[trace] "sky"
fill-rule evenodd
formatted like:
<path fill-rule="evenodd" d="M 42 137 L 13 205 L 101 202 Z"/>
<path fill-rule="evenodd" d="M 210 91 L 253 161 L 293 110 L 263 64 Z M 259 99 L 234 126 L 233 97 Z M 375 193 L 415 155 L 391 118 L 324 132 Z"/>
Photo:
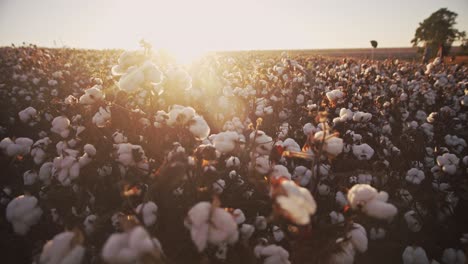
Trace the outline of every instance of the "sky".
<path fill-rule="evenodd" d="M 379 43 L 379 47 L 408 47 L 418 24 L 438 9 L 444 7 L 459 14 L 457 28 L 468 32 L 468 0 L 327 0 L 323 1 L 307 0 L 172 0 L 168 1 L 156 0 L 134 0 L 130 1 L 116 0 L 28 0 L 0 0 L 0 46 L 26 42 L 48 47 L 111 48 L 135 49 L 142 38 L 152 43 L 154 47 L 162 48 L 181 53 L 191 53 L 212 50 L 292 49 L 360 48 L 370 46 L 369 41 L 375 38 Z"/>

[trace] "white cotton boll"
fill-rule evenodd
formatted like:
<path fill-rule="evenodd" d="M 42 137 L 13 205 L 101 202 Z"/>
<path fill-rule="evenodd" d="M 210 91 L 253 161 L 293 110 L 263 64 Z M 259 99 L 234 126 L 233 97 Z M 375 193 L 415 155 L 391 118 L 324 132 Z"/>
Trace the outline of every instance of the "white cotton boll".
<path fill-rule="evenodd" d="M 212 184 L 212 186 L 213 192 L 217 194 L 221 194 L 224 190 L 226 184 L 224 180 L 220 179 L 216 181 Z"/>
<path fill-rule="evenodd" d="M 45 164 L 44 162 L 40 168 L 38 176 L 40 181 L 42 181 L 45 185 L 49 185 L 51 181 L 52 174 L 53 164 L 52 162 L 46 162 Z"/>
<path fill-rule="evenodd" d="M 340 90 L 336 89 L 326 93 L 326 97 L 327 97 L 329 101 L 337 101 L 337 100 L 342 98 L 344 95 L 344 93 Z"/>
<path fill-rule="evenodd" d="M 303 94 L 298 94 L 296 98 L 296 104 L 300 105 L 304 103 L 305 98 Z"/>
<path fill-rule="evenodd" d="M 189 130 L 197 139 L 202 140 L 208 137 L 209 133 L 210 133 L 210 129 L 207 123 L 204 119 L 204 118 L 200 116 L 195 116 L 191 121 L 191 123 L 189 127 Z"/>
<path fill-rule="evenodd" d="M 145 75 L 141 68 L 136 66 L 131 66 L 133 67 L 128 68 L 127 72 L 123 75 L 120 78 L 118 84 L 119 89 L 120 89 L 129 93 L 131 93 L 137 91 L 144 82 L 145 80 Z"/>
<path fill-rule="evenodd" d="M 243 224 L 245 222 L 246 218 L 242 210 L 240 209 L 235 209 L 232 214 L 233 217 L 235 221 L 238 225 Z"/>
<path fill-rule="evenodd" d="M 406 264 L 429 264 L 429 260 L 424 249 L 420 247 L 417 247 L 410 246 L 406 247 L 402 255 L 403 263 Z"/>
<path fill-rule="evenodd" d="M 353 120 L 356 122 L 367 122 L 371 120 L 372 116 L 370 113 L 366 113 L 358 111 L 359 112 L 355 112 L 353 116 Z"/>
<path fill-rule="evenodd" d="M 102 91 L 102 86 L 100 85 L 96 85 L 84 91 L 86 93 L 79 98 L 79 103 L 82 104 L 89 105 L 94 104 L 94 103 L 103 99 L 104 95 Z"/>
<path fill-rule="evenodd" d="M 23 179 L 24 185 L 32 185 L 36 182 L 38 178 L 38 174 L 35 171 L 29 170 L 23 174 Z"/>
<path fill-rule="evenodd" d="M 96 226 L 97 216 L 93 214 L 91 214 L 86 217 L 83 223 L 84 227 L 84 232 L 85 230 L 86 235 L 90 236 L 91 235 L 94 233 Z"/>
<path fill-rule="evenodd" d="M 425 178 L 424 172 L 415 168 L 412 168 L 407 172 L 405 180 L 409 182 L 417 185 L 421 183 Z"/>
<path fill-rule="evenodd" d="M 271 167 L 269 159 L 269 156 L 265 155 L 260 155 L 262 156 L 258 156 L 255 161 L 255 169 L 258 173 L 262 174 L 266 174 L 270 171 Z"/>
<path fill-rule="evenodd" d="M 235 243 L 238 239 L 238 234 L 237 225 L 231 214 L 220 208 L 212 208 L 212 205 L 208 202 L 200 202 L 191 208 L 188 213 L 185 225 L 190 231 L 192 240 L 195 244 L 199 252 L 203 251 L 209 243 L 214 245 L 218 245 L 224 242 L 231 244 Z"/>
<path fill-rule="evenodd" d="M 21 121 L 21 122 L 25 123 L 29 122 L 29 121 L 37 116 L 37 111 L 35 108 L 31 107 L 27 107 L 27 108 L 19 112 L 18 114 Z"/>
<path fill-rule="evenodd" d="M 442 171 L 450 175 L 452 175 L 456 173 L 459 161 L 459 159 L 456 155 L 448 153 L 444 153 L 442 156 L 438 156 L 436 160 L 438 165 L 441 167 L 442 167 Z"/>
<path fill-rule="evenodd" d="M 294 169 L 294 171 L 292 177 L 293 180 L 303 187 L 307 186 L 309 184 L 312 177 L 312 171 L 307 168 L 304 166 L 299 166 Z"/>
<path fill-rule="evenodd" d="M 83 148 L 85 153 L 89 155 L 90 156 L 95 156 L 97 151 L 96 152 L 96 148 L 91 144 L 85 144 L 84 148 Z"/>
<path fill-rule="evenodd" d="M 372 158 L 374 154 L 374 150 L 367 144 L 362 144 L 360 145 L 353 145 L 352 149 L 353 151 L 354 156 L 359 160 L 368 160 Z"/>
<path fill-rule="evenodd" d="M 153 253 L 156 251 L 163 251 L 160 242 L 155 238 L 151 238 L 142 226 L 138 226 L 124 233 L 115 233 L 110 236 L 104 245 L 101 254 L 102 258 L 106 263 L 119 264 L 141 263 L 145 255 Z"/>
<path fill-rule="evenodd" d="M 418 232 L 421 230 L 422 226 L 420 222 L 417 217 L 417 213 L 413 210 L 410 210 L 404 214 L 404 218 L 406 222 L 409 229 L 410 230 L 413 232 Z"/>
<path fill-rule="evenodd" d="M 321 183 L 317 186 L 317 187 L 319 194 L 319 195 L 323 196 L 327 196 L 330 192 L 330 187 L 328 185 Z"/>
<path fill-rule="evenodd" d="M 345 122 L 349 121 L 353 119 L 354 114 L 351 109 L 341 108 L 339 113 L 339 117 L 333 119 L 333 123 L 338 123 Z"/>
<path fill-rule="evenodd" d="M 254 224 L 256 229 L 261 230 L 265 230 L 267 228 L 268 224 L 266 219 L 265 216 L 257 216 L 255 219 L 255 220 Z"/>
<path fill-rule="evenodd" d="M 465 255 L 463 251 L 459 249 L 457 250 L 452 248 L 448 248 L 443 251 L 442 261 L 443 263 L 452 264 L 462 264 L 466 263 L 466 259 Z"/>
<path fill-rule="evenodd" d="M 370 239 L 373 240 L 379 240 L 385 238 L 386 234 L 386 233 L 385 229 L 381 228 L 371 228 L 370 233 Z"/>
<path fill-rule="evenodd" d="M 281 184 L 281 188 L 285 191 L 285 195 L 281 195 L 276 198 L 276 202 L 280 207 L 283 211 L 287 212 L 286 216 L 294 223 L 300 225 L 307 225 L 310 221 L 310 215 L 313 215 L 316 211 L 317 205 L 314 199 L 308 190 L 304 188 L 300 187 L 291 181 L 283 181 Z"/>
<path fill-rule="evenodd" d="M 213 144 L 217 151 L 221 152 L 222 153 L 229 153 L 235 150 L 236 145 L 239 140 L 239 136 L 236 132 L 228 131 L 226 132 L 222 132 L 216 135 L 213 140 Z"/>
<path fill-rule="evenodd" d="M 306 136 L 312 135 L 319 131 L 321 129 L 317 128 L 310 123 L 308 123 L 303 126 L 303 131 Z"/>
<path fill-rule="evenodd" d="M 340 191 L 336 193 L 335 198 L 336 203 L 341 207 L 345 207 L 349 203 L 345 195 Z"/>
<path fill-rule="evenodd" d="M 282 143 L 282 147 L 287 151 L 292 151 L 299 152 L 301 151 L 301 147 L 299 145 L 294 139 L 288 138 Z"/>
<path fill-rule="evenodd" d="M 289 180 L 291 180 L 291 175 L 286 167 L 282 165 L 275 165 L 273 168 L 272 172 L 270 174 L 270 178 L 275 179 L 280 179 L 278 178 L 284 177 L 288 179 Z"/>
<path fill-rule="evenodd" d="M 355 223 L 353 225 L 353 229 L 349 232 L 348 233 L 348 237 L 350 237 L 350 240 L 353 246 L 358 252 L 363 253 L 367 251 L 368 243 L 367 235 L 366 231 L 362 225 Z"/>
<path fill-rule="evenodd" d="M 257 258 L 259 258 L 263 259 L 263 264 L 290 264 L 289 257 L 289 253 L 283 248 L 279 246 L 275 245 L 271 245 L 265 246 L 261 244 L 257 245 L 254 249 L 254 253 Z"/>
<path fill-rule="evenodd" d="M 121 163 L 122 165 L 127 166 L 133 166 L 137 165 L 137 163 L 136 159 L 141 160 L 145 160 L 146 158 L 144 151 L 141 146 L 137 145 L 133 145 L 129 143 L 122 143 L 116 145 L 117 151 L 117 161 Z M 135 158 L 134 155 L 138 155 Z"/>
<path fill-rule="evenodd" d="M 284 232 L 277 226 L 273 226 L 273 237 L 276 242 L 279 242 L 283 240 L 285 236 Z"/>
<path fill-rule="evenodd" d="M 106 126 L 106 125 L 111 118 L 111 114 L 110 109 L 109 107 L 103 108 L 104 107 L 99 107 L 99 111 L 93 116 L 92 121 L 96 126 L 101 128 Z"/>
<path fill-rule="evenodd" d="M 226 168 L 232 169 L 230 168 L 239 168 L 240 166 L 240 159 L 238 157 L 233 156 L 229 157 L 225 162 L 226 166 Z"/>
<path fill-rule="evenodd" d="M 42 214 L 42 209 L 38 205 L 38 200 L 33 196 L 25 195 L 21 195 L 12 200 L 7 206 L 6 211 L 6 219 L 13 225 L 14 233 L 21 235 L 26 235 L 31 227 L 32 226 L 38 223 Z"/>
<path fill-rule="evenodd" d="M 344 215 L 338 212 L 334 211 L 332 211 L 331 213 L 330 211 L 330 215 L 329 213 L 331 223 L 334 224 L 344 223 Z"/>
<path fill-rule="evenodd" d="M 148 227 L 152 226 L 156 223 L 157 219 L 158 206 L 154 203 L 154 202 L 151 201 L 138 205 L 136 209 L 135 210 L 136 213 L 142 217 L 144 225 Z"/>
<path fill-rule="evenodd" d="M 354 210 L 361 210 L 365 214 L 372 217 L 379 219 L 387 220 L 391 219 L 395 216 L 397 212 L 397 208 L 391 204 L 386 203 L 389 195 L 385 192 L 377 192 L 377 190 L 371 186 L 366 184 L 355 184 L 349 191 L 347 197 L 349 202 L 351 206 Z"/>
<path fill-rule="evenodd" d="M 242 224 L 242 225 L 239 230 L 241 238 L 244 241 L 248 241 L 255 231 L 255 227 L 253 225 L 247 224 Z"/>
<path fill-rule="evenodd" d="M 112 135 L 114 142 L 114 143 L 118 144 L 122 143 L 126 143 L 127 142 L 127 138 L 123 133 L 116 131 L 118 132 L 116 132 Z"/>
<path fill-rule="evenodd" d="M 70 130 L 69 128 L 70 124 L 70 120 L 67 117 L 63 116 L 58 116 L 53 119 L 52 124 L 51 132 L 53 132 L 60 135 L 63 138 L 67 138 L 69 134 Z"/>
<path fill-rule="evenodd" d="M 78 244 L 74 245 L 73 241 L 76 235 L 74 232 L 67 231 L 69 232 L 64 232 L 57 235 L 51 240 L 46 243 L 43 248 L 40 258 L 40 263 L 49 264 L 65 263 L 70 264 L 77 264 L 81 263 L 84 257 L 85 253 L 85 249 L 82 245 Z"/>
<path fill-rule="evenodd" d="M 191 107 L 186 107 L 178 105 L 174 105 L 168 114 L 167 124 L 171 126 L 173 126 L 177 124 L 181 124 L 184 125 L 190 120 L 194 118 L 196 114 L 196 111 Z"/>
<path fill-rule="evenodd" d="M 186 91 L 190 90 L 192 87 L 192 79 L 190 75 L 184 70 L 181 68 L 177 67 L 173 67 L 168 69 L 165 73 L 166 80 L 165 81 L 165 86 L 167 85 L 169 89 L 177 90 L 181 91 L 185 90 Z"/>
<path fill-rule="evenodd" d="M 342 244 L 340 250 L 337 251 L 337 252 L 330 256 L 328 263 L 353 264 L 354 262 L 354 258 L 356 253 L 354 248 L 352 244 L 348 242 Z"/>

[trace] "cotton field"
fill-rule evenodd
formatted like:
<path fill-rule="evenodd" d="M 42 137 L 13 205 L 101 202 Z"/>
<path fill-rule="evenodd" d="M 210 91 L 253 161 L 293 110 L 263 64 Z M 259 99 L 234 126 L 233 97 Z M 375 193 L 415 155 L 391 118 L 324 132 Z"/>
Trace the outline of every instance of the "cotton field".
<path fill-rule="evenodd" d="M 180 64 L 144 43 L 140 49 L 131 51 L 107 50 L 44 49 L 32 45 L 0 48 L 0 191 L 0 218 L 2 263 L 56 264 L 61 263 L 279 263 L 434 263 L 465 264 L 468 241 L 468 70 L 466 65 L 447 64 L 437 59 L 425 64 L 387 59 L 383 61 L 347 58 L 339 59 L 302 54 L 241 52 L 235 53 L 210 53 L 188 64 Z"/>

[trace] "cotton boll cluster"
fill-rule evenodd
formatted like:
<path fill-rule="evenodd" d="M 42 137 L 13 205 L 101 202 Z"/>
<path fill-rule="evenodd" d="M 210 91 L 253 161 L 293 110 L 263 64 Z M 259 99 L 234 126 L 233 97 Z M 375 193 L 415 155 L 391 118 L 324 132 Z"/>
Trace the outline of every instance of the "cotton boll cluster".
<path fill-rule="evenodd" d="M 6 211 L 6 219 L 11 223 L 16 234 L 22 235 L 26 235 L 32 226 L 38 223 L 42 215 L 42 209 L 38 205 L 38 201 L 36 197 L 28 195 L 21 195 L 12 200 L 7 206 Z"/>
<path fill-rule="evenodd" d="M 37 111 L 35 108 L 31 107 L 27 107 L 27 108 L 23 110 L 18 113 L 20 120 L 24 123 L 28 123 L 28 125 L 33 126 L 37 123 L 37 117 L 38 119 Z"/>
<path fill-rule="evenodd" d="M 424 249 L 420 247 L 417 247 L 410 246 L 406 247 L 402 254 L 403 264 L 416 264 L 429 263 L 429 260 Z"/>
<path fill-rule="evenodd" d="M 225 242 L 229 244 L 233 244 L 238 240 L 239 234 L 237 228 L 237 224 L 231 214 L 220 208 L 208 202 L 200 202 L 191 208 L 188 213 L 185 223 L 186 228 L 190 230 L 191 237 L 199 252 L 203 251 L 207 246 L 209 244 L 218 245 Z"/>
<path fill-rule="evenodd" d="M 418 185 L 416 184 L 420 184 L 425 178 L 424 172 L 415 168 L 411 168 L 411 169 L 407 171 L 405 179 L 409 182 Z"/>
<path fill-rule="evenodd" d="M 40 258 L 40 263 L 48 264 L 63 263 L 81 263 L 84 258 L 85 253 L 85 249 L 77 240 L 80 235 L 74 232 L 66 231 L 55 236 L 49 241 L 44 245 Z"/>
<path fill-rule="evenodd" d="M 102 258 L 106 263 L 117 264 L 117 263 L 121 264 L 140 263 L 149 256 L 156 259 L 159 258 L 162 252 L 162 248 L 160 242 L 156 238 L 152 238 L 144 228 L 140 226 L 136 226 L 122 233 L 116 233 L 111 235 L 107 240 L 103 247 L 101 254 Z"/>
<path fill-rule="evenodd" d="M 149 202 L 143 203 L 137 206 L 135 210 L 136 213 L 142 217 L 144 225 L 148 227 L 152 226 L 156 223 L 157 219 L 158 206 L 154 203 L 154 202 L 150 201 Z"/>
<path fill-rule="evenodd" d="M 104 97 L 104 95 L 102 91 L 102 86 L 100 85 L 96 85 L 91 88 L 85 90 L 85 94 L 80 97 L 79 99 L 79 103 L 82 104 L 87 105 L 91 105 L 103 99 Z"/>
<path fill-rule="evenodd" d="M 198 115 L 192 107 L 186 107 L 178 105 L 174 105 L 171 109 L 167 115 L 168 116 L 167 121 L 167 125 L 172 126 L 180 126 L 187 127 L 194 137 L 200 140 L 207 138 L 210 132 L 210 129 L 203 117 Z M 158 114 L 162 115 L 165 113 L 161 112 Z"/>
<path fill-rule="evenodd" d="M 355 184 L 349 191 L 347 197 L 351 207 L 355 210 L 358 210 L 369 216 L 377 219 L 388 220 L 392 219 L 397 213 L 397 209 L 394 205 L 387 203 L 388 198 L 388 194 L 382 191 L 377 193 L 377 190 L 371 186 L 366 184 Z"/>
<path fill-rule="evenodd" d="M 52 122 L 51 132 L 55 133 L 59 135 L 63 138 L 67 138 L 69 136 L 70 130 L 70 121 L 67 117 L 63 116 L 57 116 L 59 117 L 55 117 Z"/>
<path fill-rule="evenodd" d="M 317 209 L 317 205 L 314 199 L 308 190 L 304 188 L 300 187 L 293 182 L 288 180 L 283 180 L 273 191 L 273 197 L 275 197 L 275 200 L 280 209 L 281 214 L 292 222 L 299 225 L 307 225 L 310 221 L 310 215 L 313 215 Z"/>
<path fill-rule="evenodd" d="M 97 113 L 93 116 L 92 121 L 96 126 L 101 128 L 106 126 L 106 124 L 110 121 L 111 117 L 111 112 L 109 107 L 99 107 L 99 109 Z"/>
<path fill-rule="evenodd" d="M 262 243 L 256 246 L 255 245 L 254 252 L 255 256 L 259 259 L 263 259 L 263 263 L 266 264 L 290 264 L 289 257 L 289 253 L 285 249 L 280 246 L 274 245 L 265 245 L 265 243 Z"/>
<path fill-rule="evenodd" d="M 442 171 L 450 175 L 452 175 L 456 173 L 458 167 L 459 159 L 455 154 L 445 153 L 441 156 L 438 156 L 436 160 L 437 160 L 437 165 L 442 168 Z"/>
<path fill-rule="evenodd" d="M 30 152 L 31 147 L 33 144 L 33 140 L 26 138 L 20 137 L 15 139 L 14 141 L 7 137 L 3 139 L 0 143 L 0 148 L 4 154 L 5 154 L 10 157 L 21 155 L 21 156 L 26 155 Z"/>

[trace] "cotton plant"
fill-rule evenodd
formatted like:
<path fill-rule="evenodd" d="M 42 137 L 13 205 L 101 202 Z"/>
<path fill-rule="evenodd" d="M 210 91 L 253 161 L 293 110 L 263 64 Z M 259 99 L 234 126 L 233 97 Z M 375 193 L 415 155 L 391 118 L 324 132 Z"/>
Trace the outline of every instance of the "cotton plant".
<path fill-rule="evenodd" d="M 41 217 L 43 212 L 41 208 L 39 207 L 37 198 L 33 196 L 26 194 L 17 197 L 8 203 L 6 210 L 6 217 L 7 221 L 11 223 L 16 234 L 24 236 L 28 233 L 32 226 L 38 223 Z"/>
<path fill-rule="evenodd" d="M 218 245 L 225 242 L 229 244 L 234 244 L 239 238 L 239 234 L 237 224 L 231 214 L 218 207 L 216 200 L 214 203 L 206 202 L 200 202 L 191 208 L 188 213 L 184 223 L 186 228 L 190 230 L 191 237 L 198 251 L 200 252 L 204 251 L 209 244 Z"/>
<path fill-rule="evenodd" d="M 348 192 L 347 197 L 349 202 L 352 209 L 360 211 L 365 214 L 371 217 L 382 220 L 391 220 L 397 213 L 397 209 L 394 205 L 387 203 L 388 197 L 388 193 L 383 191 L 379 192 L 371 186 L 366 184 L 355 184 Z"/>
<path fill-rule="evenodd" d="M 40 263 L 48 264 L 63 263 L 82 263 L 86 252 L 85 248 L 83 245 L 83 238 L 79 231 L 74 232 L 70 231 L 65 231 L 55 236 L 44 245 L 42 252 L 39 259 Z"/>

